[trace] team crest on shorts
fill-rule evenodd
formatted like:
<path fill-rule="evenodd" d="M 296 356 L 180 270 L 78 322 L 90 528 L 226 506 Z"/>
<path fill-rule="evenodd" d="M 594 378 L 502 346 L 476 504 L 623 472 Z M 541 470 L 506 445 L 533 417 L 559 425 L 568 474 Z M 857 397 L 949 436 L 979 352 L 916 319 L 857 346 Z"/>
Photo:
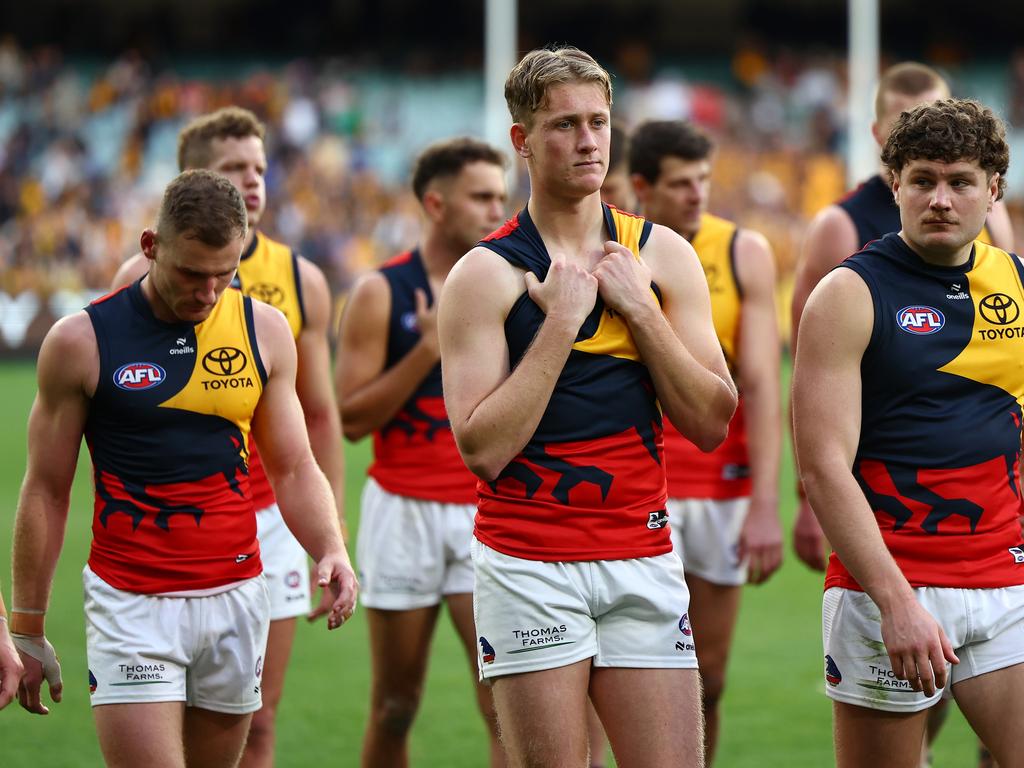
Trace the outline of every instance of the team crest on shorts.
<path fill-rule="evenodd" d="M 489 665 L 495 661 L 495 650 L 484 636 L 479 636 L 479 643 L 481 648 L 482 662 Z"/>
<path fill-rule="evenodd" d="M 830 655 L 825 655 L 825 677 L 828 684 L 834 687 L 840 684 L 842 680 L 842 676 L 838 667 Z"/>
<path fill-rule="evenodd" d="M 91 670 L 88 670 L 88 676 L 89 690 L 90 694 L 94 694 L 96 691 L 98 686 L 98 682 Z"/>
<path fill-rule="evenodd" d="M 678 626 L 681 633 L 686 636 L 692 636 L 692 630 L 687 613 L 683 613 L 679 621 Z"/>

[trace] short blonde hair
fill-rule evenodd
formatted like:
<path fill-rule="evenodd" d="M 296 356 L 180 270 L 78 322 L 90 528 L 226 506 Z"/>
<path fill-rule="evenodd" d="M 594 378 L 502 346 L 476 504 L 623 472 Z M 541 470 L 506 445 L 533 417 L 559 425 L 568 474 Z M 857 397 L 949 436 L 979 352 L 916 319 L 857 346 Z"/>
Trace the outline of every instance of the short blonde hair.
<path fill-rule="evenodd" d="M 902 62 L 887 69 L 882 75 L 876 88 L 875 101 L 875 119 L 881 121 L 886 111 L 885 97 L 889 94 L 896 94 L 909 97 L 914 97 L 936 89 L 942 93 L 943 98 L 948 98 L 950 94 L 949 85 L 939 72 L 929 66 L 916 62 Z"/>
<path fill-rule="evenodd" d="M 554 85 L 572 82 L 594 83 L 603 89 L 609 106 L 612 102 L 612 86 L 609 74 L 587 53 L 573 46 L 537 49 L 526 54 L 510 72 L 505 85 L 505 99 L 514 122 L 530 126 L 534 113 L 545 106 L 549 88 Z"/>

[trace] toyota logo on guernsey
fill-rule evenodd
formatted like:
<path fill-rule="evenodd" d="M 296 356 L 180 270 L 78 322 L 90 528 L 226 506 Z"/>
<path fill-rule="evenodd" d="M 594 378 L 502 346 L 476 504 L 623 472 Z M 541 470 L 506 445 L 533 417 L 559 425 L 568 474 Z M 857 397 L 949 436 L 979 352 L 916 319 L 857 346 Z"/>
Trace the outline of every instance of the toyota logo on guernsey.
<path fill-rule="evenodd" d="M 117 369 L 113 376 L 113 380 L 116 386 L 123 390 L 132 391 L 146 390 L 157 386 L 163 382 L 166 376 L 164 369 L 155 363 L 143 362 L 132 362 L 124 365 Z"/>
<path fill-rule="evenodd" d="M 937 309 L 922 305 L 911 305 L 901 309 L 896 313 L 898 326 L 904 331 L 916 335 L 927 335 L 935 333 L 942 329 L 945 323 L 945 319 L 943 313 Z"/>
<path fill-rule="evenodd" d="M 207 353 L 202 360 L 202 366 L 208 373 L 219 376 L 231 376 L 240 373 L 247 366 L 247 358 L 242 351 L 234 347 L 219 347 Z"/>

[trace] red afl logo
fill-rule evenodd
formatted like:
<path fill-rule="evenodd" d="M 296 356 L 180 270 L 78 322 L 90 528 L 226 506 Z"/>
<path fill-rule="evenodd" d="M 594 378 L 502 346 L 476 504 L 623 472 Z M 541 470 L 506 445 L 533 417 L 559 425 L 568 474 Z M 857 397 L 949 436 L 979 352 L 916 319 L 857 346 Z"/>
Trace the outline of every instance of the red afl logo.
<path fill-rule="evenodd" d="M 160 366 L 152 363 L 136 362 L 121 366 L 114 374 L 113 379 L 116 386 L 124 390 L 144 390 L 157 386 L 165 380 L 165 370 Z"/>
<path fill-rule="evenodd" d="M 897 311 L 897 323 L 903 331 L 916 335 L 926 335 L 935 333 L 943 328 L 945 321 L 943 313 L 937 309 L 928 306 L 918 305 L 911 305 Z"/>

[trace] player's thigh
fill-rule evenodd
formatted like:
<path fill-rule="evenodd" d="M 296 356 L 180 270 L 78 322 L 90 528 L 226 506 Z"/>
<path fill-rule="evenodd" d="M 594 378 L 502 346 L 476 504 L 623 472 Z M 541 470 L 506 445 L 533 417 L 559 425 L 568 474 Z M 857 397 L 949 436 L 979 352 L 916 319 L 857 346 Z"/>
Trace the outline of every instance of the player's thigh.
<path fill-rule="evenodd" d="M 593 668 L 590 685 L 590 694 L 607 733 L 619 768 L 698 768 L 703 765 L 703 733 L 698 672 L 694 669 L 659 669 Z"/>
<path fill-rule="evenodd" d="M 834 726 L 834 742 L 837 768 L 919 768 L 923 740 L 927 724 L 928 710 L 909 712 L 891 712 L 834 700 L 833 704 Z"/>
<path fill-rule="evenodd" d="M 954 685 L 953 694 L 966 719 L 992 754 L 1000 768 L 1021 768 L 1024 764 L 1024 752 L 1020 751 L 1019 736 L 1015 728 L 1008 728 L 1007 724 L 1024 722 L 1024 663 L 1015 665 L 964 680 Z"/>
<path fill-rule="evenodd" d="M 150 768 L 185 768 L 183 734 L 184 702 L 156 702 L 130 704 L 106 704 L 94 706 L 92 710 L 99 741 L 106 765 L 110 768 L 136 768 L 141 765 Z"/>
<path fill-rule="evenodd" d="M 512 766 L 564 766 L 568 768 L 584 768 L 589 750 L 587 720 L 588 688 L 591 670 L 590 660 L 586 659 L 566 666 L 498 677 L 493 680 L 493 694 L 503 742 Z"/>
<path fill-rule="evenodd" d="M 437 606 L 442 598 L 446 567 L 443 516 L 438 513 L 442 505 L 389 493 L 372 478 L 368 478 L 362 494 L 361 515 L 357 541 L 357 562 L 360 580 L 360 601 L 364 607 L 386 610 L 401 611 Z"/>
<path fill-rule="evenodd" d="M 184 742 L 187 768 L 231 768 L 238 764 L 249 730 L 252 714 L 233 714 L 209 711 L 199 708 L 189 707 L 185 709 L 184 722 Z"/>

